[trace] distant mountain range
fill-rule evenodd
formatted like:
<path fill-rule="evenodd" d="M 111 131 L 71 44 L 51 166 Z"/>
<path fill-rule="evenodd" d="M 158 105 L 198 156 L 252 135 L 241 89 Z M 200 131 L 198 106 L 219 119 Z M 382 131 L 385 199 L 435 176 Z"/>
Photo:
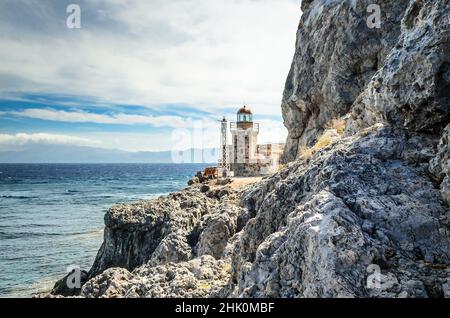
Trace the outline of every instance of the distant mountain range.
<path fill-rule="evenodd" d="M 198 149 L 189 149 L 172 153 L 171 151 L 151 152 L 129 152 L 120 150 L 68 145 L 41 145 L 32 145 L 24 146 L 21 150 L 13 151 L 0 151 L 0 163 L 204 163 L 208 163 L 217 162 L 218 154 L 218 149 L 210 148 L 202 150 Z"/>

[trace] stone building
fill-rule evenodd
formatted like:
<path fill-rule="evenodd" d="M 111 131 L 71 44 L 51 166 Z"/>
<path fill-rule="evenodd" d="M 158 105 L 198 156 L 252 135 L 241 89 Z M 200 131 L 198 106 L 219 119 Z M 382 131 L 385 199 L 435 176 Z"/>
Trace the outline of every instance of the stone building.
<path fill-rule="evenodd" d="M 232 139 L 232 144 L 228 146 L 228 150 L 229 170 L 236 176 L 255 176 L 271 174 L 278 170 L 280 158 L 284 149 L 284 144 L 280 143 L 274 144 L 258 144 L 257 140 L 260 127 L 259 123 L 253 122 L 253 113 L 246 105 L 237 111 L 237 121 L 230 123 L 230 128 Z"/>

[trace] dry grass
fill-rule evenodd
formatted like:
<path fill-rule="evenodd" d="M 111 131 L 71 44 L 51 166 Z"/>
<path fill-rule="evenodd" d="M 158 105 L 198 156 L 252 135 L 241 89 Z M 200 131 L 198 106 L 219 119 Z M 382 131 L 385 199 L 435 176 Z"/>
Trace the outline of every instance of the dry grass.
<path fill-rule="evenodd" d="M 313 148 L 317 151 L 329 145 L 331 142 L 332 141 L 331 136 L 326 133 L 324 133 L 317 141 Z"/>
<path fill-rule="evenodd" d="M 338 134 L 342 136 L 344 133 L 346 128 L 346 124 L 345 120 L 339 119 L 333 119 L 327 126 L 328 129 L 334 129 L 336 130 Z"/>
<path fill-rule="evenodd" d="M 309 147 L 303 146 L 302 148 L 301 146 L 300 152 L 301 158 L 306 160 L 307 159 L 311 158 L 314 153 L 314 149 Z"/>
<path fill-rule="evenodd" d="M 209 290 L 211 289 L 211 285 L 206 281 L 200 280 L 202 281 L 199 281 L 198 285 L 198 289 L 203 290 Z"/>
<path fill-rule="evenodd" d="M 231 271 L 231 263 L 227 262 L 223 265 L 223 271 L 227 273 L 230 273 Z"/>
<path fill-rule="evenodd" d="M 326 132 L 320 136 L 316 143 L 313 147 L 307 147 L 303 146 L 300 151 L 301 158 L 306 160 L 312 157 L 316 152 L 325 147 L 331 144 L 332 140 L 332 139 L 329 133 Z"/>

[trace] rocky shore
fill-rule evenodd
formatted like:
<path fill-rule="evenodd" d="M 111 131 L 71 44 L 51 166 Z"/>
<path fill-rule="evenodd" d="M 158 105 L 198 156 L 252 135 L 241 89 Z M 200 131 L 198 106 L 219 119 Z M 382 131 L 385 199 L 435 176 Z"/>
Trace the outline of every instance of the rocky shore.
<path fill-rule="evenodd" d="M 382 24 L 381 29 L 371 29 L 366 26 L 367 7 L 372 1 L 304 1 L 302 5 L 303 13 L 298 30 L 295 56 L 286 84 L 282 106 L 285 123 L 289 133 L 284 160 L 287 164 L 279 172 L 256 183 L 237 189 L 226 184 L 206 187 L 201 183 L 194 182 L 186 189 L 155 200 L 112 207 L 106 215 L 104 241 L 82 287 L 71 294 L 83 297 L 450 297 L 450 174 L 449 170 L 450 96 L 450 2 L 446 0 L 380 0 Z"/>

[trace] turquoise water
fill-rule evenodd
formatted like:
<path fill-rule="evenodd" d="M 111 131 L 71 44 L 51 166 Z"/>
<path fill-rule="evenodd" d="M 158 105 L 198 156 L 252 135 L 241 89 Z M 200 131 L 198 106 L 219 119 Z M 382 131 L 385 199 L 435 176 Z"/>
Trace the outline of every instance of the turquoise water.
<path fill-rule="evenodd" d="M 0 297 L 29 297 L 36 293 L 48 291 L 57 279 L 63 276 L 69 266 L 79 266 L 85 270 L 89 269 L 101 244 L 104 224 L 103 218 L 107 209 L 114 204 L 153 198 L 184 188 L 188 179 L 197 171 L 203 169 L 205 165 L 197 164 L 76 164 L 0 164 Z"/>

